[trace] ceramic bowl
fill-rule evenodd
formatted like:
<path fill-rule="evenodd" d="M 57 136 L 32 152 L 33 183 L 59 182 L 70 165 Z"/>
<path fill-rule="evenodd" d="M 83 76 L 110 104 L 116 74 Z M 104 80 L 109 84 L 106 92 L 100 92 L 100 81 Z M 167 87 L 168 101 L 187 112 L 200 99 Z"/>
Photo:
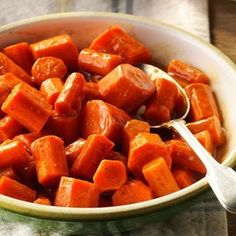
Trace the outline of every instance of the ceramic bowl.
<path fill-rule="evenodd" d="M 219 152 L 218 158 L 227 166 L 234 166 L 236 159 L 236 110 L 234 104 L 236 100 L 236 67 L 227 57 L 212 45 L 192 35 L 174 27 L 150 19 L 122 14 L 106 13 L 84 12 L 82 13 L 67 13 L 50 15 L 24 20 L 4 26 L 0 28 L 0 48 L 18 42 L 25 41 L 32 42 L 52 36 L 64 33 L 70 34 L 80 49 L 84 48 L 100 33 L 110 26 L 117 25 L 122 26 L 125 30 L 145 44 L 152 51 L 153 59 L 156 63 L 166 66 L 171 59 L 176 58 L 181 59 L 199 68 L 207 74 L 210 78 L 212 87 L 216 95 L 224 120 L 224 125 L 227 131 L 227 143 Z M 159 221 L 171 216 L 180 210 L 190 206 L 201 197 L 208 186 L 205 177 L 196 183 L 182 190 L 172 194 L 145 202 L 123 206 L 100 208 L 69 208 L 45 206 L 29 203 L 14 199 L 1 195 L 0 198 L 0 206 L 5 217 L 14 220 L 31 223 L 40 227 L 47 227 L 51 230 L 58 229 L 62 232 L 72 234 L 78 232 L 87 234 L 93 232 L 97 234 L 100 232 L 109 231 L 114 232 L 119 231 L 130 230 L 152 221 Z"/>

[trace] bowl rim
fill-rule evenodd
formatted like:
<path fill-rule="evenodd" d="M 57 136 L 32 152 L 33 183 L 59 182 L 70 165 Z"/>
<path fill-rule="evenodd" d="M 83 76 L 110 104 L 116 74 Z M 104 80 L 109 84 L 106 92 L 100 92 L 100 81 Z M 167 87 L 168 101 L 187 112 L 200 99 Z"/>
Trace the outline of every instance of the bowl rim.
<path fill-rule="evenodd" d="M 131 204 L 123 206 L 91 208 L 71 208 L 50 206 L 46 206 L 27 202 L 1 195 L 0 196 L 0 207 L 12 211 L 19 213 L 36 217 L 57 220 L 85 220 L 89 221 L 100 220 L 109 220 L 149 213 L 154 211 L 173 206 L 190 198 L 206 190 L 209 186 L 205 177 L 187 188 L 186 188 L 166 196 L 139 203 Z M 28 25 L 40 22 L 48 21 L 52 21 L 64 19 L 87 18 L 112 18 L 131 21 L 131 22 L 153 26 L 170 30 L 175 33 L 183 37 L 196 43 L 211 53 L 217 55 L 217 61 L 223 63 L 227 66 L 226 70 L 230 70 L 236 75 L 236 65 L 225 55 L 221 51 L 211 44 L 196 36 L 186 31 L 172 25 L 150 18 L 119 13 L 88 11 L 82 12 L 71 12 L 51 14 L 34 17 L 17 21 L 0 27 L 0 35 L 7 32 L 10 32 L 15 29 L 19 29 Z M 233 167 L 236 163 L 236 146 L 230 153 L 222 165 Z"/>

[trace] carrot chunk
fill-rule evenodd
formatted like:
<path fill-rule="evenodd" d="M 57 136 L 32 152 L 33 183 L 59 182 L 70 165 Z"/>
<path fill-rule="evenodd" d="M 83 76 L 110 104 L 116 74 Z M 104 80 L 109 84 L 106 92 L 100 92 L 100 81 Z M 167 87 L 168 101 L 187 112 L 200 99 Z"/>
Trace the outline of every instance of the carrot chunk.
<path fill-rule="evenodd" d="M 100 92 L 99 93 L 99 88 L 98 84 L 91 82 L 86 82 L 84 85 L 83 89 L 84 99 L 85 102 L 92 100 L 102 99 L 100 98 L 102 98 Z"/>
<path fill-rule="evenodd" d="M 209 79 L 203 72 L 192 66 L 179 60 L 173 59 L 175 60 L 171 60 L 168 66 L 168 73 L 170 73 L 174 78 L 177 77 L 177 81 L 179 77 L 181 79 L 187 83 L 203 83 L 207 84 L 209 83 Z"/>
<path fill-rule="evenodd" d="M 190 115 L 192 120 L 195 121 L 210 117 L 216 115 L 219 119 L 220 117 L 216 103 L 212 92 L 210 86 L 205 84 L 199 83 L 195 83 L 185 87 L 185 90 L 189 98 L 191 107 L 190 108 Z"/>
<path fill-rule="evenodd" d="M 138 178 L 143 178 L 142 169 L 145 164 L 156 158 L 161 156 L 161 157 L 165 158 L 166 161 L 169 168 L 171 167 L 171 163 L 172 161 L 168 152 L 167 148 L 159 136 L 160 135 L 149 133 L 139 133 L 139 134 L 135 136 L 135 138 L 131 141 L 129 154 L 128 159 L 128 167 L 134 175 Z"/>
<path fill-rule="evenodd" d="M 16 173 L 14 169 L 11 167 L 7 167 L 5 168 L 1 168 L 0 171 L 0 177 L 5 176 L 9 177 L 10 178 L 18 181 L 19 179 L 19 178 Z"/>
<path fill-rule="evenodd" d="M 131 181 L 130 181 L 125 184 L 113 194 L 112 199 L 113 205 L 116 206 L 129 204 L 141 202 L 145 201 L 150 200 L 153 198 L 150 188 L 141 181 L 137 180 L 133 180 Z"/>
<path fill-rule="evenodd" d="M 64 61 L 67 67 L 71 70 L 76 70 L 78 66 L 77 57 L 78 59 L 78 50 L 75 44 L 72 39 L 69 35 L 63 34 L 65 35 L 60 35 L 43 40 L 30 45 L 31 51 L 35 60 L 36 60 L 41 57 L 43 57 L 50 56 L 59 58 Z"/>
<path fill-rule="evenodd" d="M 51 107 L 45 100 L 42 96 L 40 92 L 34 88 L 24 83 L 19 83 L 21 84 L 16 85 L 2 106 L 2 110 L 19 123 L 30 131 L 34 132 L 35 131 L 37 132 L 41 130 L 44 125 L 49 117 L 51 112 Z"/>
<path fill-rule="evenodd" d="M 120 188 L 127 180 L 127 174 L 125 165 L 120 161 L 114 160 L 102 160 L 99 165 L 93 177 L 93 180 L 95 185 L 101 192 L 110 191 L 114 191 Z"/>
<path fill-rule="evenodd" d="M 89 182 L 78 179 L 66 177 L 62 177 L 57 191 L 55 200 L 54 204 L 55 206 L 74 207 L 96 207 L 98 204 L 98 195 L 96 190 L 95 185 Z"/>
<path fill-rule="evenodd" d="M 34 202 L 34 203 L 44 205 L 50 205 L 48 206 L 52 205 L 50 199 L 49 199 L 45 197 L 41 197 L 37 198 Z"/>
<path fill-rule="evenodd" d="M 215 149 L 213 141 L 211 135 L 208 130 L 206 130 L 199 132 L 194 135 L 197 139 L 208 152 L 212 155 L 214 154 Z"/>
<path fill-rule="evenodd" d="M 149 62 L 151 58 L 151 54 L 149 50 L 141 43 L 125 32 L 124 31 L 124 30 L 117 26 L 113 26 L 100 35 L 96 38 L 93 41 L 90 46 L 90 49 L 98 50 L 99 51 L 120 55 L 123 59 L 123 61 L 130 64 L 134 64 L 144 62 Z"/>
<path fill-rule="evenodd" d="M 35 200 L 36 196 L 36 191 L 35 191 L 24 185 L 6 176 L 4 176 L 0 178 L 0 194 L 2 194 L 11 197 L 21 200 L 32 202 Z"/>
<path fill-rule="evenodd" d="M 179 188 L 164 158 L 160 157 L 151 161 L 144 165 L 142 170 L 143 174 L 151 189 L 155 197 L 160 197 L 175 192 L 179 190 Z"/>
<path fill-rule="evenodd" d="M 130 118 L 128 114 L 118 108 L 107 103 L 101 100 L 93 100 L 88 102 L 82 111 L 82 118 L 81 125 L 82 133 L 82 137 L 85 138 L 92 134 L 103 134 L 111 140 L 116 143 L 120 143 L 121 141 L 120 137 L 122 133 L 123 128 L 126 123 Z"/>
<path fill-rule="evenodd" d="M 3 50 L 4 54 L 5 54 L 10 58 L 19 66 L 25 70 L 26 72 L 30 74 L 31 70 L 31 68 L 34 62 L 33 57 L 30 50 L 29 45 L 27 42 L 20 42 L 22 43 L 18 43 L 5 47 Z"/>
<path fill-rule="evenodd" d="M 128 64 L 122 64 L 117 67 L 108 74 L 102 79 L 98 83 L 100 92 L 104 100 L 105 101 L 114 105 L 124 110 L 129 113 L 133 113 L 152 95 L 155 90 L 154 84 L 150 79 L 147 74 L 138 68 Z"/>
<path fill-rule="evenodd" d="M 63 79 L 67 72 L 67 68 L 62 60 L 58 58 L 54 57 L 42 57 L 38 59 L 37 59 L 33 65 L 31 71 L 32 76 L 35 83 L 40 86 L 42 82 L 50 78 L 58 77 L 59 78 Z"/>
<path fill-rule="evenodd" d="M 36 169 L 38 180 L 38 182 L 44 186 L 54 186 L 58 184 L 60 180 L 61 176 L 68 176 L 68 171 L 63 142 L 61 139 L 55 136 L 45 136 L 36 140 L 32 143 L 31 148 L 32 154 L 35 160 L 36 165 Z"/>

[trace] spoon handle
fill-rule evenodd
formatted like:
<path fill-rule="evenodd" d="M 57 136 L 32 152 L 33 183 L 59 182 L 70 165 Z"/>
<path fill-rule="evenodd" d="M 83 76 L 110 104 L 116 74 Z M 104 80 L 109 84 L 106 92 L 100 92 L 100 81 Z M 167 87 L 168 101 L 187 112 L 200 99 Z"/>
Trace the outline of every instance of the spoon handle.
<path fill-rule="evenodd" d="M 208 182 L 215 194 L 219 201 L 225 209 L 232 213 L 236 214 L 236 172 L 232 169 L 228 167 L 222 165 L 217 162 L 206 150 L 198 141 L 190 131 L 187 127 L 184 120 L 179 119 L 168 122 L 168 126 L 176 131 L 189 145 L 192 149 L 197 155 L 206 167 L 207 172 L 206 177 Z"/>

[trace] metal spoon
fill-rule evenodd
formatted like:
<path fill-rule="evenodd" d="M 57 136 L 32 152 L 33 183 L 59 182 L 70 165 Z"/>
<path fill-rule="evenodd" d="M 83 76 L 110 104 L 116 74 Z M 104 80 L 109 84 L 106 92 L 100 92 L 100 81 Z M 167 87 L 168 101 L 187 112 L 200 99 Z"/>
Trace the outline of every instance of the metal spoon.
<path fill-rule="evenodd" d="M 190 131 L 186 125 L 185 119 L 189 112 L 190 108 L 190 103 L 185 91 L 170 75 L 158 68 L 154 66 L 146 64 L 141 64 L 137 66 L 147 73 L 150 77 L 153 80 L 157 78 L 163 78 L 171 81 L 176 84 L 177 87 L 182 94 L 185 100 L 186 104 L 186 109 L 184 113 L 181 117 L 177 118 L 165 123 L 158 125 L 151 126 L 151 128 L 157 128 L 164 127 L 172 129 L 178 133 L 186 142 L 198 156 L 205 166 L 207 171 L 206 176 L 208 182 L 215 194 L 219 201 L 226 210 L 232 213 L 236 214 L 236 172 L 232 169 L 228 167 L 222 165 L 217 162 L 206 150 L 198 141 Z"/>

